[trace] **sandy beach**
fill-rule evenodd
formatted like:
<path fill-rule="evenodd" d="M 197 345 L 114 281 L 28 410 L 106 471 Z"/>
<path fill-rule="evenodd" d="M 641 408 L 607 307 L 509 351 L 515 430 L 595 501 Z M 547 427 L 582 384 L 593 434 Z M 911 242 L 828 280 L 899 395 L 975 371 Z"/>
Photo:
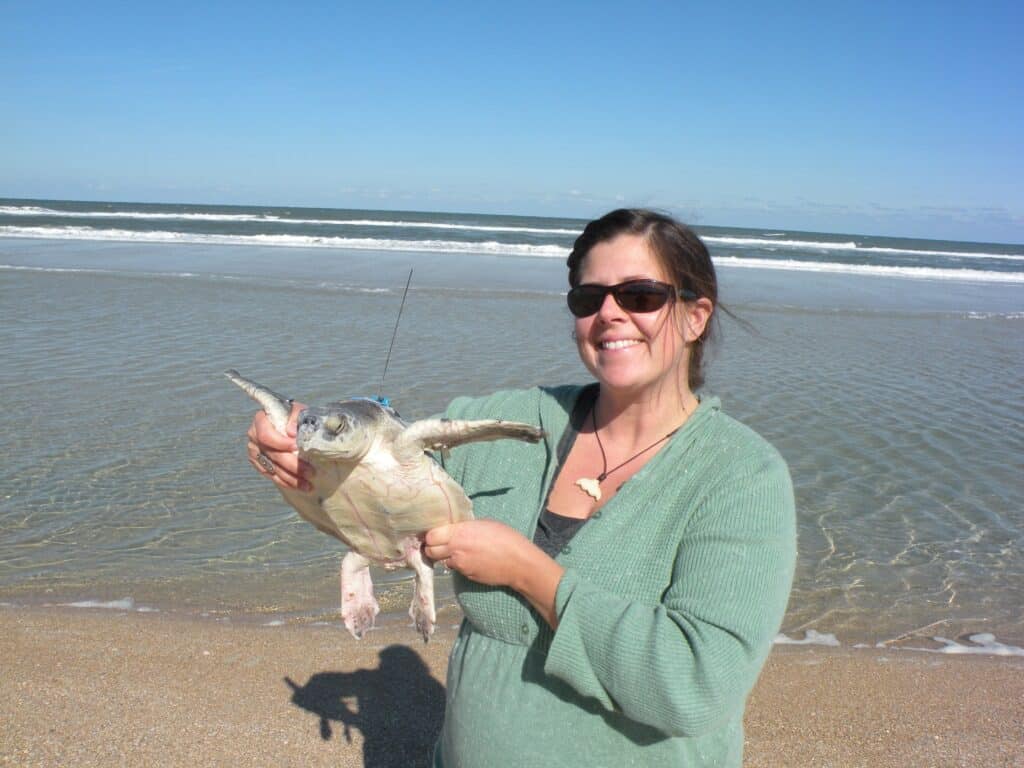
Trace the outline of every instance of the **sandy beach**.
<path fill-rule="evenodd" d="M 424 646 L 401 622 L 386 624 L 358 643 L 336 624 L 275 626 L 104 610 L 0 607 L 0 666 L 6 694 L 0 702 L 0 764 L 24 766 L 191 765 L 424 766 L 443 714 L 445 669 L 458 615 L 442 615 L 434 641 Z M 775 650 L 751 698 L 747 714 L 746 766 L 1024 766 L 1024 658 L 956 657 L 901 650 L 780 647 Z"/>

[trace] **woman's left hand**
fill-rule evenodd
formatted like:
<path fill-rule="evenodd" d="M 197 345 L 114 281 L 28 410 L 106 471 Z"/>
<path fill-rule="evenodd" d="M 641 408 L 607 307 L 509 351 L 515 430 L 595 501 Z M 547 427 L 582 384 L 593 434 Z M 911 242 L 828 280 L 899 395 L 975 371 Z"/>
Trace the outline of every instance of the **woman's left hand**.
<path fill-rule="evenodd" d="M 507 525 L 491 520 L 481 519 L 441 526 L 426 533 L 423 553 L 432 560 L 441 562 L 472 580 L 485 585 L 509 587 L 523 595 L 551 627 L 557 629 L 558 621 L 555 609 L 556 592 L 564 571 L 563 567 L 520 533 Z"/>
<path fill-rule="evenodd" d="M 492 586 L 515 586 L 520 570 L 526 562 L 526 549 L 533 546 L 522 534 L 506 525 L 492 520 L 474 520 L 441 526 L 430 531 L 425 536 L 424 554 L 432 560 L 443 563 L 447 568 L 458 571 L 473 581 Z"/>

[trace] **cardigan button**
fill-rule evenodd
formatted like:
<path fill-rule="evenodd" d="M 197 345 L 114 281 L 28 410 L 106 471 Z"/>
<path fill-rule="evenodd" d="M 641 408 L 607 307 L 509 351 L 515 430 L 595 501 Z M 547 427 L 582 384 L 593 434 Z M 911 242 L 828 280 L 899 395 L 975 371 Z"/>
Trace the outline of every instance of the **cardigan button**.
<path fill-rule="evenodd" d="M 562 548 L 561 553 L 564 554 L 569 554 L 571 551 L 571 546 L 567 545 L 566 545 Z"/>
<path fill-rule="evenodd" d="M 524 636 L 529 634 L 529 627 L 525 622 L 523 625 L 522 623 L 520 630 L 522 635 L 524 635 Z"/>
<path fill-rule="evenodd" d="M 602 513 L 601 510 L 597 510 L 590 516 L 594 519 L 598 519 L 600 518 Z"/>

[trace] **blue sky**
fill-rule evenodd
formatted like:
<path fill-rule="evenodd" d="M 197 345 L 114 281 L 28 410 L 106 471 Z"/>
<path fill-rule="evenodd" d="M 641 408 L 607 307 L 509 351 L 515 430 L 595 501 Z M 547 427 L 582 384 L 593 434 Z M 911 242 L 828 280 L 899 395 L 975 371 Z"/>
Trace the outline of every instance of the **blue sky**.
<path fill-rule="evenodd" d="M 0 1 L 0 196 L 131 201 L 267 204 L 592 216 L 623 204 L 667 208 L 690 222 L 1024 243 L 1024 13 L 1017 3 L 893 3 L 779 3 L 687 8 L 681 3 L 379 3 L 306 3 L 47 4 Z"/>

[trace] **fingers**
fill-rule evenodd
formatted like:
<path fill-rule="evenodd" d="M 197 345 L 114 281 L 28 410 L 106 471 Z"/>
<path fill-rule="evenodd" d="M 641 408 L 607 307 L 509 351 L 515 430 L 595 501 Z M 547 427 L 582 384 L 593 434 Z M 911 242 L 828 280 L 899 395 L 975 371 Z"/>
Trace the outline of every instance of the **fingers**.
<path fill-rule="evenodd" d="M 286 490 L 308 490 L 306 482 L 299 478 L 275 467 L 273 472 L 271 472 L 255 459 L 249 456 L 249 461 L 256 471 L 268 479 L 281 489 Z"/>
<path fill-rule="evenodd" d="M 295 402 L 292 407 L 287 424 L 287 433 L 289 437 L 294 438 L 297 434 L 297 422 L 299 414 L 307 407 L 303 404 Z"/>
<path fill-rule="evenodd" d="M 295 435 L 283 434 L 276 429 L 262 410 L 255 414 L 248 433 L 250 441 L 256 444 L 264 451 L 292 452 L 296 450 Z"/>
<path fill-rule="evenodd" d="M 453 568 L 455 556 L 452 547 L 451 536 L 454 526 L 450 525 L 444 525 L 429 531 L 425 534 L 423 550 L 424 555 L 434 562 L 443 562 L 446 568 Z"/>
<path fill-rule="evenodd" d="M 446 524 L 430 530 L 425 534 L 424 541 L 426 545 L 438 545 L 445 544 L 450 540 L 452 532 L 454 526 L 450 524 Z"/>
<path fill-rule="evenodd" d="M 313 468 L 305 462 L 300 461 L 297 455 L 293 452 L 282 452 L 267 450 L 262 450 L 250 440 L 246 447 L 250 464 L 262 475 L 273 481 L 279 488 L 306 491 L 313 490 L 309 479 L 313 474 Z"/>
<path fill-rule="evenodd" d="M 426 548 L 424 548 L 424 556 L 429 564 L 440 563 L 448 570 L 459 570 L 459 559 L 457 555 L 449 550 L 438 551 L 437 557 L 427 553 Z"/>
<path fill-rule="evenodd" d="M 288 428 L 290 434 L 283 434 L 276 429 L 263 411 L 256 412 L 247 434 L 248 442 L 246 449 L 250 463 L 260 474 L 274 482 L 279 488 L 306 491 L 313 490 L 310 481 L 314 473 L 314 467 L 298 458 L 295 439 L 297 416 L 306 407 L 296 402 L 289 417 Z"/>

